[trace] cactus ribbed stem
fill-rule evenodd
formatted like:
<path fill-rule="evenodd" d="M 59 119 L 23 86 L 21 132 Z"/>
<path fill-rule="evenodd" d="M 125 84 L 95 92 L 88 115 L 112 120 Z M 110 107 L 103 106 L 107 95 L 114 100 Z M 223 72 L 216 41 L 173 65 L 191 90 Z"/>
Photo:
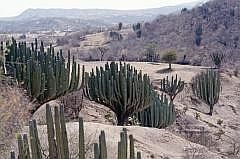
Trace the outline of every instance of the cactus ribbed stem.
<path fill-rule="evenodd" d="M 80 116 L 79 118 L 79 159 L 85 159 L 85 150 L 84 135 L 84 131 L 83 120 Z"/>

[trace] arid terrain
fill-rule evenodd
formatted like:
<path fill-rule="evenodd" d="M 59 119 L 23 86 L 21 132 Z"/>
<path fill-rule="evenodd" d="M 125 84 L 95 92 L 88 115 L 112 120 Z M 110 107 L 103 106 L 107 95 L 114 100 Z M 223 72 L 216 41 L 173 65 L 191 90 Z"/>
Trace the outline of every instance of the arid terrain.
<path fill-rule="evenodd" d="M 165 158 L 176 159 L 187 158 L 191 159 L 196 158 L 227 158 L 239 158 L 239 138 L 238 140 L 240 126 L 238 122 L 240 119 L 238 114 L 240 110 L 238 106 L 240 103 L 239 99 L 240 91 L 240 78 L 229 74 L 223 73 L 221 74 L 222 84 L 222 90 L 219 103 L 214 108 L 214 114 L 212 117 L 204 114 L 208 111 L 208 106 L 203 103 L 193 96 L 191 90 L 188 85 L 181 94 L 177 97 L 176 104 L 176 108 L 178 113 L 177 122 L 169 128 L 161 130 L 153 128 L 144 128 L 137 126 L 126 127 L 129 134 L 133 134 L 136 141 L 136 148 L 143 153 L 144 158 L 157 158 L 155 159 Z M 85 99 L 84 100 L 83 108 L 80 114 L 84 117 L 85 130 L 87 143 L 89 147 L 97 139 L 97 135 L 102 130 L 106 131 L 109 158 L 116 158 L 117 142 L 119 138 L 119 132 L 123 127 L 110 126 L 114 123 L 115 118 L 113 113 L 110 113 L 110 110 L 101 105 L 91 102 L 86 102 L 89 100 Z M 167 67 L 167 64 L 157 63 L 144 63 L 136 62 L 131 64 L 137 68 L 149 74 L 154 86 L 159 87 L 159 79 L 176 74 L 187 83 L 191 83 L 191 78 L 205 69 L 205 67 L 177 65 L 173 65 L 173 72 L 169 73 L 161 73 L 161 71 Z M 71 152 L 71 155 L 74 159 L 77 149 L 77 143 L 75 142 L 77 139 L 78 123 L 74 122 L 69 122 L 67 125 L 68 134 Z M 33 116 L 41 125 L 45 124 L 44 119 L 44 105 L 43 108 L 40 107 Z M 40 132 L 40 139 L 43 144 L 43 149 L 47 150 L 46 143 L 46 126 L 39 126 Z M 79 62 L 83 65 L 85 65 L 87 71 L 90 71 L 92 67 L 104 65 L 106 62 Z M 49 103 L 53 106 L 61 102 L 57 101 Z M 87 155 L 92 156 L 91 148 L 87 153 Z M 24 127 L 23 132 L 27 132 L 28 128 Z M 217 123 L 222 120 L 221 124 Z M 199 117 L 196 117 L 198 113 Z"/>

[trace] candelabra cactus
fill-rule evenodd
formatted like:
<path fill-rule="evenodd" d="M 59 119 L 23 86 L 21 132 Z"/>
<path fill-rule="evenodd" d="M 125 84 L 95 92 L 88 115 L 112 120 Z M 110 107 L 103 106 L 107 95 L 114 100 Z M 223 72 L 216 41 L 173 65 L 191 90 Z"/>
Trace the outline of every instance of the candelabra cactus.
<path fill-rule="evenodd" d="M 151 104 L 153 91 L 151 83 L 149 78 L 146 73 L 143 76 L 141 71 L 139 72 L 134 68 L 128 64 L 124 64 L 120 63 L 120 66 L 118 63 L 112 62 L 109 66 L 108 62 L 105 66 L 105 70 L 103 67 L 96 67 L 96 71 L 92 70 L 89 76 L 89 73 L 85 73 L 84 84 L 84 93 L 86 97 L 97 102 L 102 104 L 110 108 L 114 113 L 115 111 L 118 121 L 118 125 L 123 125 L 127 123 L 128 117 L 141 110 L 147 107 Z"/>
<path fill-rule="evenodd" d="M 220 76 L 219 72 L 212 69 L 209 69 L 205 72 L 203 72 L 199 74 L 192 79 L 192 88 L 194 95 L 195 95 L 202 100 L 207 104 L 210 106 L 210 110 L 209 115 L 212 115 L 214 105 L 218 102 L 221 90 L 221 87 Z"/>
<path fill-rule="evenodd" d="M 173 102 L 173 101 L 177 95 L 178 94 L 182 91 L 183 91 L 184 87 L 184 80 L 183 82 L 180 78 L 179 80 L 177 75 L 176 75 L 174 80 L 174 76 L 172 76 L 171 81 L 169 79 L 167 75 L 167 77 L 162 79 L 160 82 L 160 91 L 161 91 L 167 94 L 168 95 L 169 95 L 171 101 Z"/>

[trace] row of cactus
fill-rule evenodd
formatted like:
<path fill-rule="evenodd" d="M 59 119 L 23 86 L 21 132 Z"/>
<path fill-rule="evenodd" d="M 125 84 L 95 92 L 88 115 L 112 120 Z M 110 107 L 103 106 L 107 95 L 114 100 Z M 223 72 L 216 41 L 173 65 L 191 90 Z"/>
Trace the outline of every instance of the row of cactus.
<path fill-rule="evenodd" d="M 165 94 L 164 96 L 163 93 L 161 96 L 159 95 L 156 97 L 152 105 L 143 111 L 141 111 L 135 114 L 135 115 L 142 126 L 158 128 L 165 128 L 170 125 L 173 124 L 176 118 L 176 114 L 173 102 L 168 100 L 168 99 Z"/>
<path fill-rule="evenodd" d="M 50 46 L 46 52 L 42 41 L 38 47 L 38 41 L 35 39 L 35 43 L 31 43 L 31 47 L 27 46 L 26 42 L 21 42 L 17 43 L 16 40 L 12 39 L 12 44 L 8 43 L 7 46 L 8 50 L 6 54 L 7 71 L 9 75 L 14 76 L 20 84 L 22 84 L 26 89 L 31 97 L 36 98 L 41 103 L 55 98 L 60 96 L 68 92 L 78 89 L 80 86 L 80 65 L 77 65 L 73 56 L 72 63 L 72 68 L 70 69 L 71 65 L 70 52 L 68 52 L 68 57 L 67 64 L 65 64 L 65 60 L 63 54 L 61 50 L 55 54 L 54 47 Z"/>
<path fill-rule="evenodd" d="M 154 92 L 149 78 L 146 73 L 143 76 L 141 71 L 138 72 L 136 69 L 128 64 L 126 64 L 111 62 L 110 66 L 108 63 L 105 65 L 105 69 L 102 67 L 96 67 L 96 71 L 92 70 L 90 74 L 85 72 L 83 81 L 84 85 L 84 93 L 86 97 L 97 102 L 102 104 L 110 108 L 117 115 L 118 125 L 125 125 L 127 122 L 129 117 L 133 115 L 133 114 L 146 108 L 151 104 Z"/>
<path fill-rule="evenodd" d="M 68 144 L 68 140 L 66 128 L 66 124 L 64 116 L 64 111 L 62 105 L 60 108 L 60 111 L 58 107 L 54 107 L 54 117 L 53 117 L 51 109 L 48 104 L 46 107 L 46 120 L 47 124 L 48 144 L 49 151 L 47 158 L 52 159 L 70 159 L 69 149 Z M 18 159 L 42 159 L 43 155 L 39 138 L 38 133 L 36 121 L 32 120 L 29 124 L 30 143 L 29 145 L 27 134 L 22 135 L 20 134 L 17 135 L 18 149 Z M 101 131 L 99 138 L 99 144 L 94 142 L 94 159 L 107 159 L 107 150 L 105 132 Z M 78 159 L 85 159 L 86 157 L 85 153 L 84 130 L 83 119 L 79 117 L 79 146 Z M 120 134 L 121 140 L 119 143 L 118 152 L 118 159 L 128 159 L 127 149 L 127 134 L 126 129 L 122 129 L 125 130 Z M 129 136 L 130 142 L 130 159 L 135 159 L 134 140 L 132 135 Z M 17 155 L 13 152 L 11 152 L 11 159 L 15 159 Z M 141 159 L 141 153 L 137 151 L 137 159 Z"/>
<path fill-rule="evenodd" d="M 214 105 L 218 102 L 221 90 L 220 74 L 219 71 L 212 69 L 208 69 L 208 70 L 199 74 L 192 79 L 192 88 L 194 95 L 195 95 L 209 105 L 210 109 L 209 115 L 212 115 Z"/>

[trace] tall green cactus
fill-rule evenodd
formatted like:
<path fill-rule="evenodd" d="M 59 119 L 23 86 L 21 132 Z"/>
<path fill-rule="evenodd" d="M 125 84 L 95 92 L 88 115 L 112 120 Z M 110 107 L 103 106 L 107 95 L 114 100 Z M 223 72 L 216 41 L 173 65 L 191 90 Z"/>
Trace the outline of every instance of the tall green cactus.
<path fill-rule="evenodd" d="M 70 158 L 68 144 L 65 119 L 64 118 L 63 108 L 61 105 L 60 109 L 57 107 L 54 108 L 54 123 L 53 121 L 53 117 L 51 109 L 48 104 L 46 107 L 46 111 L 47 131 L 48 137 L 49 155 L 46 157 L 50 159 L 54 158 L 61 159 L 66 159 Z M 18 149 L 19 154 L 18 159 L 42 159 L 43 157 L 42 151 L 38 134 L 37 125 L 35 120 L 29 121 L 30 143 L 30 147 L 28 143 L 27 135 L 25 133 L 23 136 L 19 134 L 17 135 Z M 107 159 L 107 147 L 105 133 L 104 131 L 101 131 L 99 138 L 99 145 L 96 143 L 94 143 L 94 159 Z M 118 159 L 127 159 L 128 155 L 127 144 L 128 146 L 128 137 L 126 128 L 123 128 L 123 130 L 120 134 L 120 140 L 118 148 Z M 85 159 L 84 133 L 83 119 L 79 117 L 79 159 Z M 134 140 L 132 135 L 129 136 L 130 144 L 130 159 L 134 159 L 135 154 L 134 145 Z M 15 153 L 11 151 L 11 159 L 15 159 Z M 140 154 L 140 152 L 137 152 L 137 159 L 141 159 Z M 31 151 L 31 156 L 30 154 Z"/>
<path fill-rule="evenodd" d="M 29 122 L 29 126 L 30 140 L 31 148 L 32 158 L 35 159 L 42 159 L 40 144 L 40 142 L 38 136 L 37 125 L 35 120 L 33 120 Z"/>
<path fill-rule="evenodd" d="M 130 144 L 130 159 L 135 159 L 134 145 L 134 142 L 133 135 L 131 135 L 129 136 Z"/>
<path fill-rule="evenodd" d="M 85 150 L 84 135 L 84 131 L 83 120 L 80 116 L 79 121 L 79 159 L 85 159 Z"/>
<path fill-rule="evenodd" d="M 209 105 L 210 109 L 209 115 L 212 115 L 213 113 L 213 109 L 214 105 L 218 102 L 221 90 L 220 74 L 219 72 L 214 70 L 215 69 L 209 69 L 205 72 L 203 72 L 199 74 L 192 79 L 192 88 L 194 95 L 195 95 Z"/>
<path fill-rule="evenodd" d="M 120 134 L 120 142 L 118 142 L 118 159 L 128 159 L 128 137 L 127 132 L 125 128 L 123 128 L 123 130 Z M 130 158 L 131 159 L 135 159 L 135 153 L 134 144 L 134 140 L 133 135 L 129 135 L 130 144 L 129 148 L 130 156 L 129 154 Z M 140 153 L 139 151 L 138 153 Z"/>
<path fill-rule="evenodd" d="M 176 75 L 174 80 L 174 76 L 171 77 L 171 80 L 168 79 L 168 75 L 167 77 L 162 79 L 160 82 L 160 91 L 161 91 L 169 95 L 171 101 L 173 101 L 179 92 L 180 94 L 181 90 L 182 92 L 184 88 L 184 80 L 183 82 L 180 78 L 179 80 L 177 75 Z"/>
<path fill-rule="evenodd" d="M 47 131 L 48 137 L 49 153 L 49 159 L 53 159 L 57 158 L 56 146 L 55 137 L 54 125 L 53 120 L 52 113 L 50 107 L 50 106 L 48 103 L 46 106 L 46 115 Z"/>
<path fill-rule="evenodd" d="M 100 159 L 107 159 L 107 149 L 105 136 L 105 132 L 103 131 L 101 131 L 99 138 L 99 146 L 100 154 L 99 152 Z"/>
<path fill-rule="evenodd" d="M 62 105 L 60 108 L 60 119 L 61 135 L 63 143 L 64 157 L 64 159 L 69 159 L 69 149 L 68 142 L 67 133 L 65 120 L 64 113 L 64 108 Z"/>
<path fill-rule="evenodd" d="M 28 93 L 30 97 L 37 99 L 41 104 L 49 100 L 54 99 L 68 92 L 74 91 L 78 89 L 81 84 L 79 79 L 81 75 L 80 74 L 80 66 L 76 64 L 75 60 L 73 60 L 72 69 L 71 72 L 70 65 L 71 67 L 70 58 L 70 52 L 68 52 L 68 59 L 66 64 L 61 50 L 55 54 L 54 46 L 53 48 L 51 44 L 50 46 L 45 52 L 43 41 L 39 46 L 36 38 L 35 42 L 31 43 L 31 47 L 27 46 L 26 42 L 21 42 L 17 43 L 15 39 L 12 39 L 12 43 L 7 45 L 8 50 L 5 56 L 6 59 L 7 73 L 12 76 L 16 78 L 19 84 L 23 84 Z"/>
<path fill-rule="evenodd" d="M 85 72 L 84 84 L 84 93 L 86 97 L 97 102 L 105 105 L 111 109 L 116 114 L 118 121 L 118 125 L 125 125 L 128 121 L 128 117 L 141 110 L 147 107 L 151 104 L 152 100 L 152 93 L 153 95 L 152 86 L 150 80 L 147 74 L 142 75 L 142 72 L 137 70 L 128 64 L 120 64 L 113 62 L 112 61 L 110 65 L 105 63 L 105 69 L 102 67 L 96 67 L 96 71 L 92 70 L 90 74 Z"/>
<path fill-rule="evenodd" d="M 174 123 L 176 116 L 174 105 L 172 101 L 168 101 L 167 96 L 162 94 L 161 96 L 157 95 L 156 96 L 151 106 L 140 112 L 136 113 L 136 116 L 139 121 L 142 125 L 143 126 L 159 128 L 164 128 Z"/>
<path fill-rule="evenodd" d="M 97 143 L 94 143 L 94 159 L 100 159 L 100 154 L 99 147 Z"/>

